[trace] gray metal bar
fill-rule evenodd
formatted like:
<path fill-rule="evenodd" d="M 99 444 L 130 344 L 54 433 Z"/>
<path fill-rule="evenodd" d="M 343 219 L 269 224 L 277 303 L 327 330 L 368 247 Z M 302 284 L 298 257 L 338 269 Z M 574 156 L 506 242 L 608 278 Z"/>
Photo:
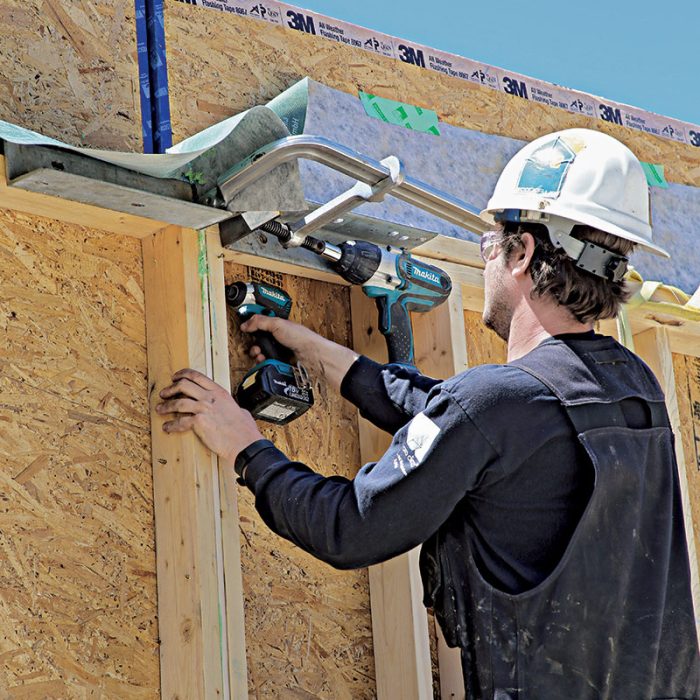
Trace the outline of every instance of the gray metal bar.
<path fill-rule="evenodd" d="M 183 202 L 193 202 L 193 187 L 188 183 L 180 180 L 157 178 L 124 168 L 77 152 L 50 146 L 17 144 L 5 141 L 3 145 L 6 163 L 6 172 L 8 181 L 12 181 L 39 169 L 54 170 L 60 173 L 69 173 L 100 182 L 126 187 L 136 191 L 142 191 L 150 194 L 179 200 Z"/>
<path fill-rule="evenodd" d="M 382 201 L 389 192 L 399 186 L 404 181 L 405 175 L 401 161 L 394 156 L 389 156 L 380 163 L 390 169 L 390 176 L 371 186 L 363 182 L 358 181 L 348 190 L 290 225 L 291 237 L 283 246 L 292 247 L 301 246 L 308 235 L 336 219 L 340 214 L 344 214 L 363 203 Z"/>
<path fill-rule="evenodd" d="M 10 183 L 12 187 L 24 190 L 53 196 L 102 208 L 190 228 L 201 229 L 232 217 L 230 212 L 148 192 L 66 172 L 43 168 L 39 168 L 16 178 Z"/>
<path fill-rule="evenodd" d="M 301 158 L 318 162 L 366 184 L 374 185 L 390 176 L 390 170 L 380 162 L 322 137 L 305 135 L 284 137 L 263 147 L 225 173 L 218 181 L 218 188 L 226 204 L 239 192 L 257 180 L 275 167 L 292 159 Z M 406 177 L 402 183 L 391 190 L 390 194 L 412 205 L 459 226 L 477 233 L 482 233 L 489 229 L 488 225 L 479 218 L 477 209 L 469 204 L 414 178 Z"/>
<path fill-rule="evenodd" d="M 231 218 L 231 213 L 225 210 L 212 208 L 195 202 L 193 188 L 189 183 L 174 179 L 162 179 L 140 173 L 82 154 L 49 146 L 16 144 L 9 142 L 0 142 L 4 151 L 8 185 L 19 189 L 40 193 L 181 226 L 200 229 Z"/>

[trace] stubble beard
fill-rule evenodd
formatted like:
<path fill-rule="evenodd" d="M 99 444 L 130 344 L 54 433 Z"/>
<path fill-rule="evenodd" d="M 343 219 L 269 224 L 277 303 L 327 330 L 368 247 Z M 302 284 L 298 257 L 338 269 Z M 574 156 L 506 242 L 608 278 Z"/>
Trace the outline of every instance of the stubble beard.
<path fill-rule="evenodd" d="M 499 282 L 498 278 L 495 278 L 491 289 L 486 290 L 486 301 L 482 317 L 483 322 L 487 328 L 493 331 L 504 341 L 508 342 L 513 311 L 508 301 L 504 290 Z"/>
<path fill-rule="evenodd" d="M 496 300 L 486 309 L 485 307 L 482 319 L 486 327 L 495 332 L 503 341 L 508 342 L 512 316 L 512 312 L 508 305 L 501 300 Z"/>

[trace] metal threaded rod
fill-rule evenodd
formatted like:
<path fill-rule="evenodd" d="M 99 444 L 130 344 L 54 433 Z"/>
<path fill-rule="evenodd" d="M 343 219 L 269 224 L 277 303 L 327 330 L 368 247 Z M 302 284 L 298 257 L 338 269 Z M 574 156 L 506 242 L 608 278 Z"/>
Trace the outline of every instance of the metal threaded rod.
<path fill-rule="evenodd" d="M 275 236 L 284 244 L 291 240 L 293 234 L 290 227 L 278 221 L 274 220 L 265 223 L 260 226 L 260 229 Z M 311 236 L 306 236 L 300 246 L 322 256 L 326 246 L 326 242 Z"/>
<path fill-rule="evenodd" d="M 260 226 L 260 229 L 275 236 L 283 243 L 289 241 L 292 235 L 290 229 L 279 221 L 273 220 L 265 223 Z"/>

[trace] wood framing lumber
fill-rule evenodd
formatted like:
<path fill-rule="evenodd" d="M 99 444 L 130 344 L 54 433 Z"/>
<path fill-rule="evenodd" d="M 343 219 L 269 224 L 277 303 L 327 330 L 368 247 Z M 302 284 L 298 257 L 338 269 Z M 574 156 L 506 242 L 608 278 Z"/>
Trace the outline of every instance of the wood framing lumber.
<path fill-rule="evenodd" d="M 414 314 L 412 320 L 417 365 L 422 372 L 428 375 L 444 379 L 466 370 L 468 366 L 467 346 L 465 333 L 462 290 L 462 284 L 453 280 L 453 289 L 446 303 L 426 314 Z M 463 700 L 465 693 L 459 649 L 449 648 L 436 622 L 440 689 L 440 700 Z"/>
<path fill-rule="evenodd" d="M 418 549 L 369 568 L 370 591 L 377 691 L 377 700 L 427 700 L 432 697 L 432 672 L 426 611 L 422 604 L 422 587 L 417 569 Z M 380 362 L 387 362 L 386 343 L 377 327 L 378 317 L 375 303 L 365 296 L 359 287 L 352 287 L 351 292 L 351 309 L 354 349 Z M 361 461 L 365 463 L 379 458 L 390 444 L 390 437 L 361 418 L 359 428 Z"/>
<path fill-rule="evenodd" d="M 114 211 L 95 206 L 12 187 L 8 185 L 6 177 L 5 158 L 0 154 L 0 207 L 31 214 L 53 218 L 64 222 L 87 226 L 111 232 L 142 238 L 161 230 L 164 226 L 163 222 Z"/>
<path fill-rule="evenodd" d="M 688 484 L 687 463 L 682 439 L 681 424 L 681 415 L 678 402 L 673 360 L 667 331 L 663 328 L 650 328 L 634 336 L 635 351 L 649 366 L 656 376 L 664 392 L 671 425 L 675 438 L 675 446 L 679 475 L 679 479 L 690 565 L 692 595 L 695 612 L 696 630 L 700 639 L 700 578 L 698 568 L 697 551 L 692 518 L 692 509 Z"/>
<path fill-rule="evenodd" d="M 232 698 L 247 698 L 247 670 L 239 522 L 238 493 L 234 471 L 219 469 L 217 463 L 219 483 L 224 586 L 226 616 L 225 620 L 228 643 L 228 662 Z M 212 363 L 210 376 L 220 385 L 231 391 L 226 302 L 225 298 L 224 257 L 217 225 L 199 233 L 200 257 L 203 235 L 206 248 L 210 341 Z"/>
<path fill-rule="evenodd" d="M 467 266 L 483 270 L 484 264 L 481 258 L 478 244 L 470 241 L 439 235 L 411 250 L 412 254 L 422 257 L 455 264 L 462 266 Z"/>
<path fill-rule="evenodd" d="M 228 637 L 230 613 L 240 613 L 241 603 L 232 604 L 236 611 L 227 610 L 232 594 L 225 591 L 223 532 L 232 530 L 231 503 L 227 488 L 222 499 L 216 459 L 192 432 L 170 436 L 162 431 L 163 419 L 154 412 L 159 390 L 168 385 L 175 370 L 189 366 L 223 381 L 222 347 L 213 355 L 211 330 L 216 325 L 214 337 L 219 344 L 223 338 L 219 324 L 225 316 L 221 295 L 209 285 L 208 263 L 212 265 L 212 276 L 218 280 L 224 279 L 215 257 L 207 256 L 207 234 L 170 226 L 143 240 L 144 274 L 153 463 L 159 631 L 161 643 L 161 696 L 165 698 L 246 698 L 245 665 L 241 666 L 240 633 L 233 640 Z M 233 674 L 229 673 L 228 652 L 239 653 Z M 226 548 L 235 565 L 236 552 Z M 237 580 L 240 594 L 240 567 Z M 226 505 L 222 519 L 222 501 Z"/>

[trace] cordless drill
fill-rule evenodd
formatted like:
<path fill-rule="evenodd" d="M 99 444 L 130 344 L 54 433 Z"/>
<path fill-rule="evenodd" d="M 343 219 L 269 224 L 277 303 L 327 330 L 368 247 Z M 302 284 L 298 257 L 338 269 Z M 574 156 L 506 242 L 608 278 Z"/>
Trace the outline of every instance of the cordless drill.
<path fill-rule="evenodd" d="M 383 247 L 364 241 L 346 241 L 338 246 L 307 235 L 300 246 L 312 251 L 328 260 L 332 269 L 348 282 L 361 285 L 365 294 L 376 301 L 379 313 L 379 329 L 386 339 L 390 362 L 414 365 L 414 352 L 409 311 L 426 312 L 444 302 L 451 292 L 451 280 L 445 272 L 434 266 L 416 260 L 406 251 L 389 246 Z M 261 229 L 278 237 L 283 244 L 291 238 L 292 232 L 286 224 L 276 221 L 270 221 L 262 225 Z"/>
<path fill-rule="evenodd" d="M 284 426 L 307 411 L 313 404 L 313 394 L 308 377 L 302 365 L 290 365 L 291 352 L 275 340 L 271 333 L 258 331 L 253 334 L 253 340 L 267 359 L 257 364 L 247 372 L 236 392 L 236 399 L 240 406 L 250 411 L 254 417 Z M 238 282 L 226 286 L 226 301 L 233 309 L 238 319 L 243 323 L 256 313 L 288 319 L 293 299 L 277 286 L 255 282 Z"/>

